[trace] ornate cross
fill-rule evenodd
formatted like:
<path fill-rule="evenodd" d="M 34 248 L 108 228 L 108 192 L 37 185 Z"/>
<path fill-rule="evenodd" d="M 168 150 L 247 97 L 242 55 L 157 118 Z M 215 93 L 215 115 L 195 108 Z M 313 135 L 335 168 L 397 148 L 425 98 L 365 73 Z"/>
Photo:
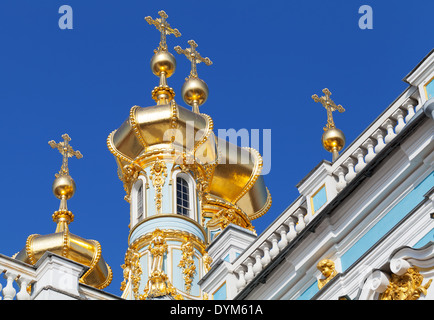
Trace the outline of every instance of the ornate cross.
<path fill-rule="evenodd" d="M 166 35 L 174 34 L 176 38 L 181 36 L 181 34 L 177 28 L 173 29 L 166 20 L 169 16 L 165 13 L 166 12 L 162 10 L 157 13 L 159 14 L 161 18 L 152 19 L 150 16 L 145 17 L 145 20 L 151 25 L 153 24 L 156 28 L 161 33 L 161 37 L 158 49 L 157 51 L 167 51 Z"/>
<path fill-rule="evenodd" d="M 330 99 L 331 92 L 326 88 L 321 91 L 326 95 L 319 98 L 315 93 L 312 97 L 312 98 L 315 102 L 319 102 L 326 108 L 327 112 L 327 124 L 325 128 L 324 126 L 324 131 L 326 131 L 330 129 L 335 128 L 335 125 L 333 119 L 332 112 L 337 110 L 341 113 L 345 111 L 345 109 L 340 105 L 336 105 L 333 100 Z"/>
<path fill-rule="evenodd" d="M 197 69 L 197 64 L 201 62 L 203 62 L 208 66 L 212 64 L 212 62 L 208 57 L 204 58 L 196 51 L 197 45 L 194 40 L 189 40 L 188 43 L 191 47 L 184 50 L 179 46 L 177 46 L 173 49 L 179 54 L 184 54 L 191 62 L 191 71 L 189 77 L 190 78 L 198 78 Z"/>
<path fill-rule="evenodd" d="M 68 158 L 74 156 L 78 159 L 82 158 L 84 156 L 79 152 L 81 151 L 74 151 L 72 147 L 69 145 L 69 141 L 71 141 L 71 139 L 68 134 L 63 134 L 62 137 L 65 141 L 57 143 L 53 140 L 49 141 L 48 143 L 53 149 L 57 148 L 60 153 L 62 154 L 63 158 L 61 169 L 57 175 L 56 173 L 56 178 L 60 175 L 69 175 L 68 162 Z"/>

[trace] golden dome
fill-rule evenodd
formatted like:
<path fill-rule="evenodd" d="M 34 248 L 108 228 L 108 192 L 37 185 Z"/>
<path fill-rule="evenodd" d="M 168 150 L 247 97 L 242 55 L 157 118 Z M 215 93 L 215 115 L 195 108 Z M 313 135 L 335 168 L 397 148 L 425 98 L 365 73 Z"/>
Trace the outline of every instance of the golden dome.
<path fill-rule="evenodd" d="M 33 265 L 41 258 L 44 253 L 48 251 L 72 260 L 82 264 L 89 268 L 81 278 L 80 282 L 94 287 L 98 289 L 102 289 L 108 286 L 112 280 L 112 270 L 102 257 L 101 252 L 101 247 L 98 241 L 92 240 L 87 240 L 80 237 L 69 232 L 69 228 L 47 235 L 39 235 L 37 234 L 31 235 L 27 238 L 26 245 L 14 258 L 18 260 Z"/>
<path fill-rule="evenodd" d="M 63 157 L 63 161 L 62 166 L 53 183 L 52 189 L 55 196 L 61 200 L 59 210 L 54 212 L 52 217 L 57 226 L 54 234 L 43 235 L 33 234 L 28 237 L 25 246 L 14 258 L 20 261 L 33 265 L 41 258 L 44 253 L 48 251 L 82 264 L 89 268 L 79 281 L 98 289 L 102 289 L 108 286 L 112 280 L 112 270 L 102 257 L 101 252 L 101 247 L 98 241 L 92 240 L 87 240 L 71 233 L 68 226 L 74 219 L 74 215 L 67 208 L 67 200 L 73 196 L 76 188 L 75 183 L 69 174 L 68 163 L 67 161 L 69 157 L 76 156 L 79 160 L 83 156 L 78 150 L 75 152 L 69 144 L 70 138 L 66 133 L 61 137 L 65 140 L 56 144 L 52 139 L 49 143 L 52 148 L 57 148 Z"/>
<path fill-rule="evenodd" d="M 249 220 L 255 219 L 267 212 L 271 204 L 271 197 L 260 173 L 262 169 L 262 158 L 256 150 L 249 148 L 242 148 L 215 136 L 213 132 L 213 122 L 209 115 L 196 113 L 176 104 L 173 100 L 171 104 L 154 106 L 145 108 L 135 106 L 131 108 L 129 118 L 116 130 L 111 133 L 107 140 L 108 147 L 117 160 L 121 180 L 129 173 L 123 170 L 133 163 L 139 164 L 156 153 L 166 153 L 172 156 L 172 152 L 182 152 L 193 154 L 198 164 L 206 166 L 210 170 L 207 192 L 213 198 L 228 202 L 242 209 Z M 174 141 L 170 133 L 175 128 L 179 134 Z M 189 133 L 193 135 L 194 144 L 189 139 Z M 188 125 L 193 125 L 189 129 Z"/>

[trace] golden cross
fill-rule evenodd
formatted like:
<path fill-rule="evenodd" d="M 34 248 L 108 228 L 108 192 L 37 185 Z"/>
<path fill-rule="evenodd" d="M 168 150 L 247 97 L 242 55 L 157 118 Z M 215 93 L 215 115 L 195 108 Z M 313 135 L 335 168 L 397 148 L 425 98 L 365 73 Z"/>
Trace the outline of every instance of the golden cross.
<path fill-rule="evenodd" d="M 166 12 L 162 10 L 157 13 L 159 14 L 161 18 L 152 19 L 150 16 L 145 17 L 144 19 L 151 25 L 153 24 L 156 28 L 161 33 L 161 37 L 158 49 L 158 51 L 167 51 L 166 35 L 174 34 L 176 38 L 177 37 L 181 37 L 181 33 L 180 33 L 177 28 L 173 29 L 166 20 L 169 16 L 165 13 Z"/>
<path fill-rule="evenodd" d="M 326 131 L 330 129 L 335 128 L 335 125 L 333 119 L 332 112 L 337 110 L 341 113 L 345 111 L 345 109 L 340 105 L 336 105 L 333 100 L 330 99 L 331 92 L 326 88 L 321 91 L 325 94 L 325 96 L 319 97 L 315 93 L 312 97 L 312 98 L 315 102 L 319 102 L 326 108 L 327 112 L 327 126 L 323 128 L 325 132 Z"/>
<path fill-rule="evenodd" d="M 191 62 L 191 71 L 189 77 L 190 78 L 198 78 L 197 69 L 197 64 L 201 62 L 203 62 L 208 66 L 212 64 L 212 62 L 208 57 L 204 58 L 196 51 L 197 45 L 194 40 L 189 40 L 188 43 L 191 47 L 184 50 L 179 46 L 177 46 L 173 49 L 179 54 L 184 54 Z"/>
<path fill-rule="evenodd" d="M 65 141 L 57 143 L 53 140 L 49 141 L 48 143 L 53 149 L 57 148 L 61 154 L 62 154 L 63 158 L 61 169 L 57 175 L 56 173 L 56 178 L 60 175 L 69 175 L 68 162 L 68 158 L 74 156 L 78 159 L 82 158 L 84 156 L 79 152 L 81 151 L 74 151 L 72 147 L 69 145 L 69 141 L 71 141 L 71 139 L 68 134 L 63 134 L 62 137 Z"/>

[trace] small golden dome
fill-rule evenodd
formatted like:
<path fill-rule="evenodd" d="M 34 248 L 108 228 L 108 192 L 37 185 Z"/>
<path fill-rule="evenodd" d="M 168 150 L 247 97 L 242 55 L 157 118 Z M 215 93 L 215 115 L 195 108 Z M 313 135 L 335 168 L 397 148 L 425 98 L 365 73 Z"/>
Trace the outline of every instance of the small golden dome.
<path fill-rule="evenodd" d="M 342 150 L 345 144 L 345 137 L 342 131 L 336 128 L 332 128 L 325 131 L 322 136 L 322 143 L 324 148 L 329 152 L 338 152 Z"/>
<path fill-rule="evenodd" d="M 68 175 L 58 175 L 54 181 L 53 184 L 52 189 L 55 196 L 59 199 L 64 199 L 68 200 L 74 195 L 76 188 L 76 186 L 74 180 Z"/>
<path fill-rule="evenodd" d="M 207 84 L 202 80 L 198 78 L 188 78 L 184 83 L 181 90 L 182 96 L 185 103 L 191 106 L 195 105 L 199 106 L 203 104 L 207 99 L 209 94 L 209 90 Z"/>
<path fill-rule="evenodd" d="M 157 76 L 161 76 L 161 73 L 165 73 L 165 77 L 167 78 L 171 76 L 175 72 L 176 66 L 176 60 L 174 56 L 169 52 L 165 51 L 157 51 L 153 56 L 150 63 L 152 72 Z"/>
<path fill-rule="evenodd" d="M 89 285 L 98 289 L 103 289 L 111 283 L 113 276 L 111 268 L 104 260 L 101 253 L 101 246 L 99 242 L 95 240 L 87 240 L 71 233 L 65 228 L 64 230 L 50 234 L 44 235 L 33 234 L 28 237 L 25 246 L 15 257 L 15 259 L 33 265 L 42 257 L 44 253 L 48 251 L 72 260 L 82 264 L 90 268 L 85 273 L 80 279 L 80 282 Z"/>

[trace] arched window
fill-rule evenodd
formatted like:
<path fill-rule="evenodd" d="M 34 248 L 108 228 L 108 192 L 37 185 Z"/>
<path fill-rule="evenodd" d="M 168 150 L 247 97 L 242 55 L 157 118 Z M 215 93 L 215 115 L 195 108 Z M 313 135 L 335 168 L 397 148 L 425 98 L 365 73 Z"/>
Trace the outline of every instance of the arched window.
<path fill-rule="evenodd" d="M 144 213 L 143 194 L 143 182 L 141 179 L 140 182 L 137 192 L 137 220 L 141 220 L 143 217 Z"/>
<path fill-rule="evenodd" d="M 191 200 L 190 189 L 187 180 L 182 177 L 178 176 L 176 179 L 176 210 L 177 214 L 180 214 L 184 216 L 190 216 Z"/>
<path fill-rule="evenodd" d="M 131 204 L 130 208 L 131 220 L 131 228 L 142 220 L 147 217 L 146 206 L 146 176 L 140 175 L 137 180 L 134 184 L 131 191 Z"/>

